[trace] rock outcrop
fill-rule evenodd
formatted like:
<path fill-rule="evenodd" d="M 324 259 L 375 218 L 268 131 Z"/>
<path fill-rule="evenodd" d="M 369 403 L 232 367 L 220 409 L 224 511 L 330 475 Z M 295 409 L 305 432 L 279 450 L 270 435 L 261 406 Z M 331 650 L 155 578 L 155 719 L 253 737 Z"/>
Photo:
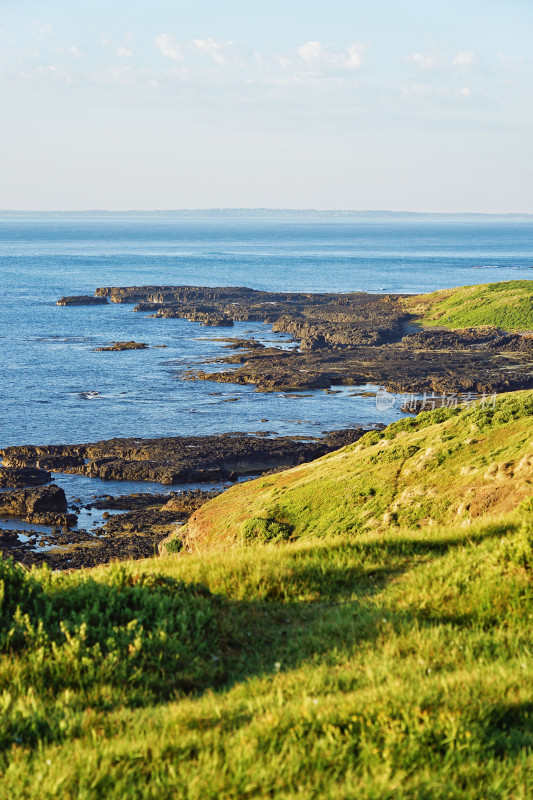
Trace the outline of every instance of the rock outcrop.
<path fill-rule="evenodd" d="M 457 330 L 421 329 L 417 315 L 402 295 L 299 293 L 268 292 L 239 287 L 146 286 L 142 287 L 100 287 L 95 296 L 119 303 L 136 303 L 135 310 L 163 318 L 184 318 L 204 324 L 229 325 L 234 321 L 258 321 L 272 324 L 274 331 L 289 334 L 300 346 L 292 350 L 249 347 L 234 355 L 217 361 L 228 364 L 228 370 L 194 370 L 184 378 L 254 385 L 258 391 L 295 391 L 371 383 L 385 386 L 390 391 L 402 393 L 445 393 L 468 392 L 491 393 L 533 387 L 533 336 L 525 334 L 508 334 L 490 326 Z"/>
<path fill-rule="evenodd" d="M 67 500 L 63 489 L 55 485 L 51 486 L 28 489 L 19 489 L 0 493 L 0 513 L 9 515 L 20 516 L 27 516 L 35 513 L 56 512 L 67 512 Z"/>
<path fill-rule="evenodd" d="M 350 429 L 339 432 L 333 432 L 321 438 L 303 440 L 297 437 L 269 437 L 244 434 L 221 434 L 213 436 L 183 437 L 170 437 L 158 439 L 114 439 L 88 444 L 36 446 L 32 445 L 11 447 L 0 450 L 4 465 L 10 467 L 35 467 L 56 472 L 75 473 L 108 480 L 153 481 L 169 485 L 193 482 L 212 482 L 236 479 L 241 476 L 256 475 L 275 468 L 292 466 L 312 460 L 344 445 L 356 441 L 365 431 L 361 429 Z"/>
<path fill-rule="evenodd" d="M 19 517 L 29 522 L 37 524 L 69 526 L 76 524 L 77 518 L 74 514 L 67 514 L 67 500 L 63 489 L 55 485 L 36 488 L 17 489 L 0 493 L 0 515 Z"/>
<path fill-rule="evenodd" d="M 116 342 L 111 342 L 109 346 L 105 346 L 94 348 L 94 351 L 119 351 L 134 350 L 147 349 L 148 345 L 145 343 L 140 343 L 132 341 L 114 341 Z"/>
<path fill-rule="evenodd" d="M 78 296 L 65 296 L 60 298 L 55 304 L 59 306 L 70 306 L 93 305 L 104 305 L 108 302 L 106 297 L 102 297 L 86 295 L 82 295 Z"/>
<path fill-rule="evenodd" d="M 0 467 L 0 488 L 16 488 L 36 486 L 40 486 L 48 483 L 52 480 L 50 471 L 30 467 L 12 468 Z"/>

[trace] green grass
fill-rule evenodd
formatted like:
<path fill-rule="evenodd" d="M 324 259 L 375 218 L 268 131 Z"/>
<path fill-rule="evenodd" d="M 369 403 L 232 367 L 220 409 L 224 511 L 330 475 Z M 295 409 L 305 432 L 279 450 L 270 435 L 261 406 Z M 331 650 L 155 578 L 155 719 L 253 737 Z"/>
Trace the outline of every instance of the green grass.
<path fill-rule="evenodd" d="M 344 480 L 361 506 L 379 501 L 381 487 L 376 482 L 379 471 L 421 456 L 413 449 L 416 437 L 440 437 L 437 451 L 451 449 L 440 465 L 432 452 L 431 471 L 420 465 L 418 475 L 426 488 L 428 474 L 455 463 L 455 444 L 466 436 L 474 459 L 489 456 L 505 468 L 481 472 L 507 492 L 529 486 L 529 495 L 506 512 L 496 503 L 473 521 L 457 518 L 425 526 L 416 520 L 336 529 L 332 510 L 327 535 L 303 534 L 298 518 L 279 522 L 279 509 L 286 508 L 288 493 L 301 488 L 292 481 L 312 464 L 256 481 L 272 515 L 252 517 L 231 541 L 240 546 L 218 550 L 208 537 L 199 553 L 56 574 L 46 570 L 28 572 L 10 562 L 0 562 L 0 800 L 218 800 L 218 798 L 527 799 L 533 792 L 533 471 L 527 465 L 531 453 L 531 392 L 503 397 L 495 410 L 441 410 L 404 421 L 318 462 L 332 506 L 340 506 L 334 494 L 336 467 L 344 460 L 363 458 L 367 467 L 363 473 L 346 469 Z M 314 514 L 314 493 L 289 495 L 308 505 L 302 516 Z M 473 473 L 458 469 L 457 480 L 467 480 Z"/>
<path fill-rule="evenodd" d="M 450 328 L 459 328 L 483 326 L 493 326 L 508 331 L 533 331 L 533 280 L 518 280 L 462 287 L 409 298 L 405 303 L 408 309 L 419 316 L 423 326 L 442 326 Z"/>
<path fill-rule="evenodd" d="M 510 512 L 533 492 L 533 450 L 532 445 L 533 391 L 500 395 L 493 409 L 490 405 L 441 409 L 398 421 L 383 431 L 368 433 L 358 442 L 315 461 L 280 473 L 235 486 L 200 508 L 183 530 L 187 546 L 194 550 L 223 549 L 249 543 L 253 539 L 265 541 L 270 533 L 285 538 L 329 537 L 345 533 L 353 535 L 372 529 L 385 531 L 392 527 L 418 528 L 433 524 L 467 524 L 473 520 Z"/>
<path fill-rule="evenodd" d="M 243 549 L 187 558 L 168 558 L 74 574 L 26 573 L 5 564 L 2 573 L 34 623 L 43 607 L 40 638 L 8 613 L 3 616 L 1 766 L 0 797 L 21 798 L 260 798 L 525 798 L 530 796 L 533 771 L 533 667 L 531 659 L 532 590 L 530 564 L 523 554 L 532 550 L 531 511 L 465 530 L 396 531 Z M 173 645 L 163 646 L 149 632 L 130 638 L 131 620 L 143 615 L 148 630 L 166 628 Z M 101 653 L 79 625 L 87 607 L 99 613 L 93 622 Z M 98 598 L 107 595 L 113 608 L 104 621 Z M 104 666 L 110 653 L 116 653 L 117 674 Z M 183 672 L 194 675 L 193 684 L 182 684 Z"/>

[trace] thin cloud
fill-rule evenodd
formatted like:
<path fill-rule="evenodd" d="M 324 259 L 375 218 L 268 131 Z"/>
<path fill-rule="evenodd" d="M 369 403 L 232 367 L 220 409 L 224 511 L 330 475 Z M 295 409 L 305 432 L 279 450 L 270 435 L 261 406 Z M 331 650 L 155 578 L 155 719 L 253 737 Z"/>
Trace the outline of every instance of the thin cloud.
<path fill-rule="evenodd" d="M 36 48 L 26 48 L 19 51 L 18 56 L 19 54 L 19 59 L 40 59 L 41 55 L 40 56 L 40 51 Z"/>
<path fill-rule="evenodd" d="M 309 41 L 297 49 L 296 54 L 299 63 L 315 74 L 355 70 L 362 66 L 367 45 L 356 42 L 352 43 L 342 50 L 333 50 L 319 41 Z M 278 60 L 282 67 L 289 68 L 294 65 L 294 61 L 280 56 Z"/>
<path fill-rule="evenodd" d="M 458 53 L 451 59 L 440 54 L 432 53 L 427 54 L 423 53 L 414 53 L 407 56 L 405 60 L 415 66 L 422 71 L 427 72 L 452 67 L 462 69 L 466 69 L 471 66 L 475 59 L 474 51 L 463 51 Z"/>
<path fill-rule="evenodd" d="M 43 40 L 54 36 L 54 28 L 50 25 L 45 25 L 41 27 L 32 31 L 32 36 L 40 40 Z"/>
<path fill-rule="evenodd" d="M 324 50 L 322 44 L 318 41 L 311 41 L 297 49 L 297 53 L 299 57 L 307 63 L 311 64 L 324 57 Z"/>
<path fill-rule="evenodd" d="M 436 98 L 444 100 L 449 100 L 455 98 L 467 98 L 471 96 L 471 91 L 468 86 L 464 86 L 459 89 L 454 89 L 447 87 L 436 87 L 425 84 L 414 84 L 400 89 L 400 94 L 403 100 L 426 98 Z"/>
<path fill-rule="evenodd" d="M 172 35 L 166 34 L 162 34 L 155 38 L 154 43 L 157 48 L 164 57 L 176 61 L 183 60 L 184 55 L 182 50 Z"/>
<path fill-rule="evenodd" d="M 221 45 L 219 44 L 211 38 L 208 39 L 197 39 L 193 40 L 193 44 L 197 49 L 211 57 L 215 61 L 220 64 L 226 64 L 226 58 L 223 54 Z"/>
<path fill-rule="evenodd" d="M 432 54 L 416 53 L 406 56 L 407 61 L 413 64 L 423 71 L 430 71 L 438 68 L 442 65 L 442 61 L 439 56 Z"/>
<path fill-rule="evenodd" d="M 510 56 L 502 52 L 498 52 L 498 59 L 500 63 L 507 67 L 529 67 L 533 64 L 533 60 L 531 57 L 517 56 Z"/>
<path fill-rule="evenodd" d="M 431 86 L 417 84 L 407 87 L 401 87 L 400 92 L 402 99 L 408 99 L 412 97 L 421 97 L 426 96 L 432 92 Z"/>
<path fill-rule="evenodd" d="M 59 65 L 49 65 L 48 67 L 40 66 L 35 69 L 35 74 L 43 78 L 51 78 L 55 81 L 62 82 L 68 85 L 72 85 L 74 81 L 69 69 Z"/>
<path fill-rule="evenodd" d="M 457 54 L 454 58 L 452 62 L 452 66 L 463 68 L 470 66 L 473 62 L 475 57 L 473 51 L 465 51 Z"/>
<path fill-rule="evenodd" d="M 351 44 L 341 57 L 345 66 L 350 69 L 356 69 L 363 65 L 363 54 L 366 49 L 366 46 Z"/>
<path fill-rule="evenodd" d="M 124 47 L 119 47 L 117 51 L 116 50 L 116 55 L 121 58 L 132 58 L 134 54 L 132 50 L 128 48 Z"/>

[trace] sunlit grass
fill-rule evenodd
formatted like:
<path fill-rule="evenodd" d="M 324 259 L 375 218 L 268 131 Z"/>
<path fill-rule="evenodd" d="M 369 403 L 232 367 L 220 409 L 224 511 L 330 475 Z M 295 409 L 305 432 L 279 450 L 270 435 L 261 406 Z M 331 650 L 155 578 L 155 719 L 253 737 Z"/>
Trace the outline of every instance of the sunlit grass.
<path fill-rule="evenodd" d="M 443 410 L 399 422 L 317 462 L 230 490 L 226 513 L 238 514 L 238 497 L 273 508 L 293 508 L 295 517 L 281 522 L 297 532 L 300 521 L 330 504 L 332 510 L 324 536 L 307 533 L 290 541 L 288 527 L 252 524 L 224 550 L 206 545 L 199 551 L 69 573 L 28 572 L 10 562 L 0 562 L 0 796 L 1 800 L 75 800 L 267 798 L 448 798 L 526 800 L 533 793 L 533 500 L 517 496 L 531 486 L 531 392 L 502 397 L 494 410 Z M 385 495 L 376 482 L 380 473 L 421 454 L 409 451 L 417 437 L 431 437 L 434 449 L 406 477 L 427 489 L 431 474 L 448 490 L 454 475 L 463 493 L 477 459 L 487 459 L 480 474 L 510 493 L 512 511 L 500 514 L 497 503 L 473 520 L 423 521 L 406 517 L 375 527 L 344 529 L 334 522 L 350 511 L 332 490 L 342 477 L 357 503 L 377 502 Z M 311 474 L 315 495 L 291 494 Z M 394 454 L 372 465 L 371 455 Z M 370 466 L 350 469 L 351 458 Z M 318 494 L 320 475 L 328 487 Z"/>
<path fill-rule="evenodd" d="M 484 517 L 509 512 L 533 493 L 533 391 L 522 391 L 499 396 L 495 403 L 439 409 L 400 420 L 383 431 L 370 432 L 356 443 L 314 461 L 283 472 L 235 486 L 200 508 L 180 532 L 189 548 L 202 551 L 245 545 L 255 538 L 261 540 L 285 538 L 308 538 L 337 536 L 344 533 L 356 536 L 366 530 L 387 530 L 392 527 L 416 529 L 435 524 L 459 526 Z"/>
<path fill-rule="evenodd" d="M 470 286 L 447 290 L 441 290 L 431 294 L 416 296 L 405 301 L 408 309 L 420 315 L 423 326 L 442 326 L 450 328 L 459 328 L 489 325 L 509 331 L 533 331 L 533 280 L 516 280 Z"/>
<path fill-rule="evenodd" d="M 524 797 L 533 767 L 531 627 L 533 604 L 530 572 L 513 549 L 518 540 L 533 537 L 530 518 L 525 510 L 520 515 L 460 530 L 403 531 L 291 544 L 257 546 L 220 554 L 163 559 L 69 575 L 25 574 L 23 579 L 44 585 L 48 597 L 109 590 L 115 601 L 134 585 L 153 602 L 165 604 L 167 595 L 156 587 L 179 587 L 175 610 L 205 606 L 202 618 L 189 617 L 181 649 L 209 619 L 213 624 L 201 645 L 185 665 L 175 660 L 173 687 L 162 682 L 159 690 L 139 684 L 135 661 L 124 652 L 116 681 L 110 672 L 99 673 L 101 654 L 89 651 L 80 634 L 60 642 L 50 610 L 38 643 L 33 634 L 2 659 L 2 734 L 4 775 L 1 786 L 7 798 L 264 797 Z M 206 682 L 211 672 L 212 688 L 179 685 L 183 668 L 192 669 Z M 148 673 L 161 661 L 160 647 L 145 639 Z M 181 635 L 173 620 L 168 620 L 176 641 Z M 73 617 L 66 604 L 61 611 L 66 621 Z M 55 672 L 47 661 L 61 663 L 62 671 Z M 85 666 L 79 666 L 81 648 Z"/>

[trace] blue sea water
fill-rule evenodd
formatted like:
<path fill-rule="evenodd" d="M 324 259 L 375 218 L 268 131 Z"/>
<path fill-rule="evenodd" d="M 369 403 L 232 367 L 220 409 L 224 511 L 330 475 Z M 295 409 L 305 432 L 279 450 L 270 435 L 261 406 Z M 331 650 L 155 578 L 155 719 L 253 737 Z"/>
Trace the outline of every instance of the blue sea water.
<path fill-rule="evenodd" d="M 272 334 L 268 326 L 241 322 L 227 333 L 178 319 L 149 319 L 126 305 L 99 307 L 56 307 L 59 296 L 94 292 L 96 286 L 158 284 L 248 286 L 259 289 L 297 291 L 424 292 L 451 286 L 533 277 L 533 225 L 528 219 L 427 219 L 307 217 L 190 216 L 173 213 L 105 214 L 0 214 L 0 343 L 2 350 L 0 445 L 96 441 L 114 436 L 155 436 L 205 434 L 226 431 L 265 431 L 308 434 L 355 425 L 390 421 L 400 416 L 399 403 L 388 412 L 377 411 L 373 398 L 361 397 L 348 386 L 332 396 L 318 390 L 300 398 L 256 393 L 253 388 L 182 380 L 186 370 L 225 352 L 220 336 L 252 336 L 286 345 L 287 337 Z M 92 349 L 114 340 L 131 339 L 166 348 L 114 353 L 96 352 Z"/>

